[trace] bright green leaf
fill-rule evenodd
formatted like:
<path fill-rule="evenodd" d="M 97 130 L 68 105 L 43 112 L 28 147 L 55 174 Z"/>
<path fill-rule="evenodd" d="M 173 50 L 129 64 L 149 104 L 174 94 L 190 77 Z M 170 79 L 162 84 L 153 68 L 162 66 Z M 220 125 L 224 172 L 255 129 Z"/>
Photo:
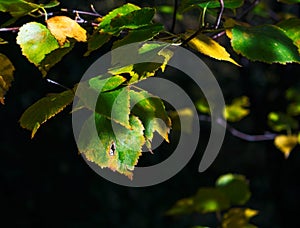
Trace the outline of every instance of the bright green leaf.
<path fill-rule="evenodd" d="M 196 102 L 196 108 L 197 108 L 199 112 L 207 114 L 210 114 L 210 108 L 208 104 L 206 99 L 204 98 L 202 98 Z"/>
<path fill-rule="evenodd" d="M 258 211 L 248 208 L 231 208 L 230 210 L 223 215 L 222 222 L 222 228 L 256 228 L 256 226 L 249 224 L 249 220 L 253 217 L 258 214 Z"/>
<path fill-rule="evenodd" d="M 100 24 L 99 24 L 98 28 L 100 31 L 101 32 L 110 32 L 111 30 L 111 25 L 112 19 L 126 15 L 132 12 L 140 9 L 141 8 L 130 3 L 126 4 L 125 4 L 120 7 L 113 10 L 103 17 Z M 118 33 L 119 31 L 113 31 L 113 35 L 116 32 Z"/>
<path fill-rule="evenodd" d="M 222 60 L 227 61 L 239 66 L 239 65 L 236 61 L 231 58 L 230 59 L 230 54 L 227 52 L 225 48 L 211 38 L 203 34 L 199 34 L 199 35 L 188 42 L 188 45 L 192 48 L 199 52 L 212 58 L 214 58 L 218 60 Z M 192 34 L 186 34 L 185 36 L 186 40 Z"/>
<path fill-rule="evenodd" d="M 298 52 L 300 53 L 300 19 L 296 18 L 290 18 L 290 19 L 282 21 L 276 25 L 281 28 L 284 32 L 293 42 L 298 48 Z"/>
<path fill-rule="evenodd" d="M 218 189 L 214 188 L 210 188 L 206 187 L 208 188 L 200 188 L 196 195 L 194 199 L 194 206 L 196 211 L 200 213 L 205 213 L 221 211 L 229 208 L 230 206 L 230 202 L 226 195 Z"/>
<path fill-rule="evenodd" d="M 106 78 L 98 77 L 90 79 L 88 86 L 86 83 L 81 83 L 77 88 L 76 93 L 81 101 L 81 103 L 85 105 L 86 108 L 96 113 L 104 116 L 125 127 L 130 128 L 129 120 L 130 108 L 129 91 L 129 87 L 116 88 L 123 82 L 124 78 L 120 76 L 116 76 L 114 77 Z M 94 103 L 96 103 L 96 107 L 93 108 Z M 96 98 L 98 100 L 92 100 Z M 117 77 L 117 79 L 114 78 Z"/>
<path fill-rule="evenodd" d="M 296 135 L 279 135 L 275 137 L 274 141 L 274 145 L 284 154 L 285 158 L 289 158 L 288 157 L 290 153 L 293 149 L 298 143 L 298 136 Z"/>
<path fill-rule="evenodd" d="M 232 104 L 226 106 L 224 110 L 224 116 L 226 120 L 233 122 L 239 121 L 240 120 L 249 114 L 249 109 L 245 108 L 248 107 L 249 107 L 249 101 L 248 97 L 242 96 L 244 97 L 235 98 L 232 103 Z"/>
<path fill-rule="evenodd" d="M 146 139 L 148 142 L 147 146 L 149 149 L 151 140 L 152 142 L 153 134 L 156 130 L 166 141 L 169 141 L 168 136 L 170 129 L 171 125 L 171 121 L 165 109 L 165 107 L 161 99 L 152 95 L 145 91 L 138 92 L 131 90 L 130 93 L 130 100 L 132 108 L 132 113 L 140 118 L 144 126 L 145 130 L 144 134 Z"/>
<path fill-rule="evenodd" d="M 293 129 L 298 129 L 298 122 L 293 118 L 283 113 L 275 112 L 270 112 L 268 116 L 268 125 L 275 131 L 279 132 L 284 130 L 288 132 L 289 132 Z"/>
<path fill-rule="evenodd" d="M 237 53 L 242 55 L 253 61 L 260 61 L 268 63 L 279 63 L 283 64 L 295 62 L 300 62 L 300 57 L 296 46 L 294 45 L 292 40 L 278 27 L 271 25 L 261 25 L 259 26 L 249 27 L 239 26 L 235 26 L 232 30 L 232 36 L 231 43 L 233 48 Z"/>
<path fill-rule="evenodd" d="M 14 66 L 13 65 L 9 59 L 5 55 L 0 53 L 0 63 L 1 61 L 0 68 L 0 103 L 3 104 L 4 104 L 4 96 L 11 86 L 11 84 L 14 79 L 13 73 L 15 70 Z"/>
<path fill-rule="evenodd" d="M 40 126 L 41 125 L 54 116 L 60 112 L 68 105 L 72 103 L 74 94 L 72 90 L 68 90 L 61 93 L 55 94 L 51 94 L 39 100 L 28 108 L 26 110 L 22 115 L 20 119 L 20 123 L 21 127 L 22 127 L 31 131 L 32 131 L 32 133 L 31 137 L 33 138 L 36 132 Z"/>
<path fill-rule="evenodd" d="M 251 193 L 249 187 L 248 182 L 244 176 L 240 175 L 231 174 L 227 174 L 218 178 L 216 182 L 216 187 L 227 196 L 230 200 L 231 204 L 236 205 L 242 205 L 246 203 L 249 199 L 251 195 Z"/>
<path fill-rule="evenodd" d="M 131 179 L 132 179 L 134 167 L 137 164 L 139 156 L 141 156 L 141 149 L 145 141 L 143 135 L 143 125 L 137 117 L 133 116 L 130 117 L 130 123 L 131 129 L 128 129 L 122 126 L 117 126 L 117 132 L 114 132 L 110 120 L 101 115 L 95 113 L 95 117 L 93 114 L 84 124 L 79 136 L 79 150 L 88 160 L 97 164 L 102 168 L 106 167 L 125 175 Z M 95 124 L 99 135 L 90 135 L 91 124 Z"/>
<path fill-rule="evenodd" d="M 46 55 L 55 50 L 59 48 L 58 42 L 48 29 L 43 25 L 39 23 L 35 22 L 31 22 L 22 26 L 19 31 L 17 38 L 17 43 L 21 46 L 22 54 L 26 56 L 30 62 L 35 63 L 33 64 L 38 65 L 44 59 Z"/>
<path fill-rule="evenodd" d="M 40 8 L 40 6 L 31 2 L 22 0 L 0 0 L 0 11 L 5 12 L 9 12 L 12 16 L 17 18 L 25 15 L 35 10 Z"/>

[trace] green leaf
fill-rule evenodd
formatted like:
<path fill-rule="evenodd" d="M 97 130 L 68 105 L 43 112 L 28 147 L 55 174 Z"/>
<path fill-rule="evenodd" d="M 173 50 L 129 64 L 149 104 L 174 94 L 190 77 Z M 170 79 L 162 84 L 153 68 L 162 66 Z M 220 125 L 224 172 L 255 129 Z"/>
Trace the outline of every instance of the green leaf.
<path fill-rule="evenodd" d="M 111 35 L 104 33 L 100 33 L 99 30 L 96 30 L 93 35 L 89 37 L 87 43 L 88 41 L 88 51 L 83 55 L 86 56 L 90 55 L 90 53 L 100 48 L 105 44 L 111 39 Z"/>
<path fill-rule="evenodd" d="M 112 19 L 116 18 L 117 17 L 119 18 L 141 8 L 137 6 L 130 3 L 127 3 L 118 8 L 115 9 L 110 12 L 105 16 L 102 18 L 101 22 L 98 27 L 101 33 L 102 32 L 108 33 L 112 31 L 112 33 L 113 34 L 115 34 L 119 32 L 119 30 L 115 31 L 110 30 L 112 29 L 111 26 Z"/>
<path fill-rule="evenodd" d="M 147 141 L 148 142 L 146 146 L 150 149 L 151 142 L 155 131 L 159 133 L 165 140 L 169 142 L 168 137 L 171 125 L 171 121 L 165 109 L 165 107 L 161 99 L 152 95 L 145 91 L 138 92 L 131 90 L 130 93 L 130 100 L 132 108 L 132 113 L 137 116 L 142 122 L 144 126 L 145 130 L 144 134 Z"/>
<path fill-rule="evenodd" d="M 297 48 L 289 37 L 287 37 L 283 30 L 278 27 L 271 25 L 259 25 L 261 26 L 247 27 L 239 26 L 235 26 L 232 30 L 232 36 L 231 43 L 233 48 L 237 53 L 242 55 L 253 61 L 260 61 L 268 63 L 279 63 L 283 64 L 295 62 L 300 63 L 300 57 Z"/>
<path fill-rule="evenodd" d="M 277 26 L 281 28 L 288 37 L 293 41 L 294 45 L 298 47 L 298 51 L 300 54 L 300 19 L 296 18 L 290 18 L 290 19 L 282 21 L 277 24 Z"/>
<path fill-rule="evenodd" d="M 200 188 L 196 195 L 194 199 L 194 206 L 196 211 L 200 213 L 205 213 L 221 211 L 229 208 L 230 206 L 230 202 L 226 195 L 218 189 L 214 188 L 210 188 L 209 187 L 205 188 Z"/>
<path fill-rule="evenodd" d="M 216 182 L 216 187 L 227 196 L 230 200 L 231 204 L 236 205 L 242 205 L 246 203 L 250 198 L 251 194 L 249 187 L 248 181 L 246 179 L 243 175 L 230 174 L 226 174 L 218 178 Z"/>
<path fill-rule="evenodd" d="M 224 110 L 224 116 L 226 120 L 233 122 L 239 121 L 240 120 L 249 114 L 250 110 L 245 108 L 250 106 L 248 97 L 242 96 L 244 97 L 235 98 L 230 105 L 226 105 L 225 109 Z"/>
<path fill-rule="evenodd" d="M 106 78 L 105 79 L 103 75 L 99 77 L 96 77 L 89 80 L 88 85 L 85 83 L 81 83 L 77 88 L 76 93 L 81 101 L 85 107 L 96 113 L 106 117 L 123 126 L 130 128 L 129 120 L 130 108 L 129 91 L 129 87 L 116 88 L 123 83 L 126 79 L 121 76 L 117 76 Z M 93 98 L 97 98 L 96 105 L 95 109 L 92 108 L 94 102 Z"/>
<path fill-rule="evenodd" d="M 26 110 L 22 115 L 20 119 L 20 123 L 21 127 L 22 127 L 31 131 L 32 131 L 32 133 L 31 137 L 33 138 L 36 132 L 41 125 L 54 116 L 60 112 L 68 105 L 72 103 L 74 94 L 72 90 L 68 90 L 61 93 L 55 94 L 51 94 L 41 99 L 32 105 L 28 108 Z"/>
<path fill-rule="evenodd" d="M 189 9 L 190 8 L 196 7 L 207 8 L 220 8 L 220 2 L 217 0 L 182 0 L 179 9 L 180 12 L 183 12 Z M 226 8 L 233 9 L 241 7 L 244 3 L 244 0 L 224 0 L 224 7 Z"/>
<path fill-rule="evenodd" d="M 17 18 L 25 15 L 35 10 L 40 8 L 40 5 L 35 4 L 31 2 L 29 2 L 22 0 L 0 0 L 0 11 L 5 12 L 9 12 L 12 16 Z"/>
<path fill-rule="evenodd" d="M 206 99 L 204 98 L 202 98 L 196 102 L 196 107 L 199 112 L 207 114 L 210 114 L 210 108 L 208 104 Z"/>
<path fill-rule="evenodd" d="M 112 29 L 122 30 L 123 29 L 137 29 L 145 26 L 150 25 L 155 13 L 155 9 L 151 8 L 141 8 L 143 9 L 136 10 L 125 15 L 120 17 L 117 17 L 113 18 L 110 25 Z"/>
<path fill-rule="evenodd" d="M 253 217 L 258 214 L 258 211 L 248 208 L 231 208 L 228 212 L 223 215 L 222 222 L 222 228 L 256 228 L 256 226 L 249 224 L 249 220 Z"/>
<path fill-rule="evenodd" d="M 47 27 L 39 23 L 35 22 L 31 22 L 22 26 L 19 31 L 17 38 L 17 42 L 20 46 L 22 50 L 22 54 L 27 57 L 29 61 L 37 65 L 44 59 L 46 55 L 55 50 L 59 48 L 59 44 L 55 38 L 47 28 Z"/>
<path fill-rule="evenodd" d="M 68 44 L 63 46 L 63 47 L 57 49 L 46 55 L 44 59 L 39 63 L 38 67 L 42 74 L 44 78 L 46 76 L 48 71 L 56 64 L 60 62 L 64 56 L 68 54 L 73 48 L 75 44 L 74 42 L 69 42 L 71 43 L 65 43 Z"/>
<path fill-rule="evenodd" d="M 0 63 L 1 61 L 0 68 L 0 103 L 4 104 L 5 95 L 11 86 L 11 84 L 14 79 L 13 73 L 15 70 L 14 66 L 13 65 L 9 59 L 5 55 L 0 53 Z"/>
<path fill-rule="evenodd" d="M 125 175 L 131 179 L 133 175 L 132 171 L 137 163 L 140 155 L 141 157 L 141 150 L 142 146 L 145 142 L 143 135 L 143 126 L 140 120 L 134 116 L 130 116 L 130 130 L 122 126 L 117 126 L 117 136 L 114 132 L 110 120 L 101 115 L 94 113 L 85 123 L 79 135 L 79 150 L 88 160 L 97 164 L 102 168 L 106 167 Z M 90 135 L 91 124 L 95 124 L 99 135 Z"/>
<path fill-rule="evenodd" d="M 240 65 L 236 62 L 236 61 L 231 58 L 230 59 L 230 54 L 227 52 L 225 48 L 211 38 L 203 34 L 199 34 L 199 35 L 188 42 L 188 45 L 192 48 L 201 53 L 210 57 L 218 60 L 222 60 L 230 62 L 238 66 Z M 187 39 L 193 34 L 186 34 L 184 35 L 185 39 Z"/>
<path fill-rule="evenodd" d="M 275 131 L 279 132 L 284 130 L 288 132 L 289 132 L 293 129 L 298 129 L 298 122 L 293 118 L 283 113 L 277 112 L 270 112 L 268 116 L 268 125 Z"/>
<path fill-rule="evenodd" d="M 146 41 L 151 39 L 162 31 L 163 31 L 164 27 L 162 25 L 158 24 L 151 24 L 153 25 L 149 25 L 139 28 L 140 29 L 131 30 L 129 31 L 127 36 L 126 36 L 122 39 L 115 42 L 114 43 L 113 48 L 115 48 L 128 44 L 136 42 Z"/>

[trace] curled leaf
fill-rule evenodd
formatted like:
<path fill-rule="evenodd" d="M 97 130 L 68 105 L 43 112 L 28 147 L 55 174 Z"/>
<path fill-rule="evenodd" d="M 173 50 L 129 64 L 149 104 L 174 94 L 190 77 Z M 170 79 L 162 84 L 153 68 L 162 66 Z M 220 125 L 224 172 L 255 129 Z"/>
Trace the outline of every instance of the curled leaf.
<path fill-rule="evenodd" d="M 71 18 L 64 16 L 56 16 L 51 18 L 46 21 L 48 29 L 50 30 L 53 35 L 58 41 L 58 43 L 62 46 L 67 40 L 67 38 L 73 38 L 79 42 L 83 42 L 87 41 L 87 39 L 86 30 L 81 27 L 76 21 L 71 19 Z"/>

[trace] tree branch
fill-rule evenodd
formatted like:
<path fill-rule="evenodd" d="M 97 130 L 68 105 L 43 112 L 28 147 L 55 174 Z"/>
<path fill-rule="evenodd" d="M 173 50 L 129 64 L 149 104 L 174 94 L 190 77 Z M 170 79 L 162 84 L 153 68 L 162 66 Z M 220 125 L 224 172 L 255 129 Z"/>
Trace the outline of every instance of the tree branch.
<path fill-rule="evenodd" d="M 174 0 L 174 8 L 172 20 L 171 31 L 173 34 L 175 27 L 176 23 L 176 19 L 178 7 L 178 0 Z"/>
<path fill-rule="evenodd" d="M 224 119 L 220 118 L 218 118 L 217 121 L 218 124 L 224 127 L 226 126 L 226 129 L 234 136 L 238 138 L 242 139 L 246 141 L 253 142 L 263 141 L 274 140 L 274 138 L 278 135 L 273 133 L 268 133 L 260 135 L 250 135 L 242 132 L 234 128 L 227 123 L 226 123 Z M 211 122 L 211 116 L 199 115 L 199 120 L 202 121 Z"/>

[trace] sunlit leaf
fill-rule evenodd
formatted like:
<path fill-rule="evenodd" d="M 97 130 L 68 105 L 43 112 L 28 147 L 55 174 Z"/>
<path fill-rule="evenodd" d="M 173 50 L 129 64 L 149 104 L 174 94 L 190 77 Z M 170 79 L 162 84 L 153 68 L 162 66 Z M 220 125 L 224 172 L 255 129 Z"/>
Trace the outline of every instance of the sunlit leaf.
<path fill-rule="evenodd" d="M 226 105 L 225 109 L 224 110 L 224 115 L 225 119 L 229 121 L 234 122 L 238 121 L 242 119 L 249 114 L 250 110 L 246 108 L 250 106 L 248 97 L 242 96 L 244 97 L 235 98 L 230 105 Z"/>
<path fill-rule="evenodd" d="M 37 65 L 44 59 L 46 55 L 55 50 L 59 48 L 59 44 L 55 38 L 47 28 L 47 27 L 39 23 L 35 22 L 31 22 L 22 26 L 19 31 L 17 38 L 17 42 L 21 47 L 23 55 L 27 57 L 29 61 Z"/>
<path fill-rule="evenodd" d="M 107 78 L 97 77 L 92 79 L 87 83 L 81 83 L 77 88 L 76 93 L 81 101 L 85 106 L 86 108 L 118 123 L 130 129 L 129 118 L 130 110 L 129 87 L 125 87 L 117 88 L 125 79 L 119 75 L 114 77 Z M 97 98 L 96 107 L 93 107 L 93 98 Z"/>
<path fill-rule="evenodd" d="M 261 25 L 259 26 L 249 27 L 239 26 L 235 26 L 232 30 L 232 36 L 231 43 L 233 48 L 237 53 L 242 55 L 253 61 L 260 61 L 268 63 L 279 63 L 283 64 L 295 62 L 300 62 L 300 57 L 296 46 L 294 45 L 292 40 L 278 27 L 271 25 Z"/>
<path fill-rule="evenodd" d="M 230 54 L 227 52 L 225 48 L 211 38 L 203 34 L 199 34 L 199 35 L 188 42 L 189 46 L 197 51 L 210 57 L 218 60 L 222 60 L 227 61 L 239 66 L 239 65 L 236 61 L 231 58 L 230 59 Z M 185 36 L 186 40 L 191 34 L 186 34 Z"/>
<path fill-rule="evenodd" d="M 199 112 L 207 114 L 210 114 L 210 108 L 208 104 L 206 99 L 204 98 L 202 98 L 196 102 L 196 108 L 197 108 Z"/>
<path fill-rule="evenodd" d="M 61 93 L 55 94 L 51 94 L 39 100 L 28 108 L 26 110 L 22 115 L 20 119 L 20 123 L 21 127 L 22 127 L 31 131 L 32 131 L 32 133 L 31 137 L 35 137 L 34 136 L 39 127 L 48 120 L 60 112 L 68 105 L 73 101 L 73 97 L 74 95 L 72 90 L 68 90 Z"/>
<path fill-rule="evenodd" d="M 153 138 L 153 134 L 156 130 L 166 141 L 169 141 L 168 136 L 170 129 L 171 125 L 171 121 L 165 109 L 165 107 L 161 99 L 152 95 L 145 91 L 138 92 L 131 90 L 130 93 L 130 100 L 132 108 L 132 113 L 140 118 L 143 124 L 145 129 L 144 135 L 147 141 L 151 142 Z M 147 146 L 149 149 L 150 143 L 148 143 Z"/>
<path fill-rule="evenodd" d="M 222 222 L 222 228 L 256 228 L 256 226 L 249 223 L 249 220 L 253 217 L 258 214 L 258 211 L 248 208 L 231 208 L 230 210 L 223 215 Z"/>
<path fill-rule="evenodd" d="M 76 21 L 68 17 L 64 16 L 56 16 L 51 18 L 46 21 L 48 29 L 49 29 L 53 36 L 57 39 L 60 46 L 63 46 L 64 44 L 67 40 L 67 38 L 73 38 L 78 41 L 81 42 L 85 42 L 87 39 L 86 30 L 81 27 Z"/>
<path fill-rule="evenodd" d="M 15 70 L 15 69 L 13 65 L 9 59 L 5 55 L 0 53 L 0 93 L 0 103 L 3 104 L 4 104 L 4 100 L 6 92 L 8 91 L 11 86 L 11 84 L 14 79 L 13 73 Z"/>
<path fill-rule="evenodd" d="M 169 117 L 170 116 L 172 124 L 172 129 L 176 131 L 179 131 L 184 132 L 190 134 L 192 134 L 193 126 L 193 122 L 194 114 L 192 109 L 190 108 L 186 108 L 178 110 L 169 112 L 168 113 Z"/>
<path fill-rule="evenodd" d="M 141 151 L 142 146 L 145 142 L 143 135 L 143 126 L 141 122 L 137 117 L 133 116 L 130 117 L 130 122 L 131 130 L 122 126 L 117 126 L 117 132 L 114 132 L 110 120 L 96 113 L 94 117 L 93 115 L 84 124 L 79 137 L 79 150 L 88 160 L 97 164 L 102 168 L 109 168 L 114 171 L 121 173 L 132 179 L 134 167 L 137 164 L 139 156 L 142 154 Z M 95 123 L 99 135 L 91 135 L 90 133 L 91 125 L 94 125 Z"/>
<path fill-rule="evenodd" d="M 210 188 L 206 187 L 208 188 L 200 188 L 196 195 L 194 199 L 194 206 L 196 211 L 200 213 L 205 213 L 221 211 L 230 207 L 230 202 L 226 195 L 218 189 L 214 188 Z"/>
<path fill-rule="evenodd" d="M 4 12 L 8 12 L 14 17 L 20 17 L 25 15 L 36 9 L 40 8 L 40 6 L 36 4 L 29 1 L 19 0 L 0 0 L 0 11 Z"/>
<path fill-rule="evenodd" d="M 147 8 L 143 8 L 134 11 L 122 16 L 113 18 L 111 21 L 110 25 L 112 28 L 121 29 L 136 29 L 149 25 L 154 17 L 155 11 L 153 8 L 149 8 L 145 7 Z"/>
<path fill-rule="evenodd" d="M 298 52 L 300 53 L 300 19 L 296 18 L 292 18 L 287 20 L 282 21 L 276 25 L 281 28 L 284 32 L 293 42 L 298 48 Z"/>
<path fill-rule="evenodd" d="M 128 14 L 136 10 L 138 10 L 141 8 L 137 6 L 130 3 L 126 3 L 128 4 L 125 4 L 120 7 L 113 10 L 103 17 L 100 24 L 99 24 L 98 28 L 100 31 L 101 32 L 111 32 L 114 33 L 112 34 L 120 32 L 118 30 L 116 31 L 112 31 L 111 23 L 113 18 L 120 17 Z"/>
<path fill-rule="evenodd" d="M 246 203 L 250 198 L 251 194 L 249 187 L 248 181 L 246 179 L 243 175 L 231 174 L 227 174 L 218 178 L 216 182 L 216 187 L 227 196 L 230 200 L 231 204 L 236 205 L 242 205 Z"/>
<path fill-rule="evenodd" d="M 298 122 L 293 118 L 283 113 L 274 112 L 270 112 L 268 116 L 268 123 L 271 128 L 275 131 L 279 132 L 284 130 L 289 132 L 290 131 L 293 129 L 297 129 L 298 127 Z"/>
<path fill-rule="evenodd" d="M 282 152 L 284 153 L 285 158 L 289 158 L 288 157 L 290 153 L 293 149 L 298 143 L 298 136 L 296 135 L 277 135 L 274 141 L 275 146 Z"/>

